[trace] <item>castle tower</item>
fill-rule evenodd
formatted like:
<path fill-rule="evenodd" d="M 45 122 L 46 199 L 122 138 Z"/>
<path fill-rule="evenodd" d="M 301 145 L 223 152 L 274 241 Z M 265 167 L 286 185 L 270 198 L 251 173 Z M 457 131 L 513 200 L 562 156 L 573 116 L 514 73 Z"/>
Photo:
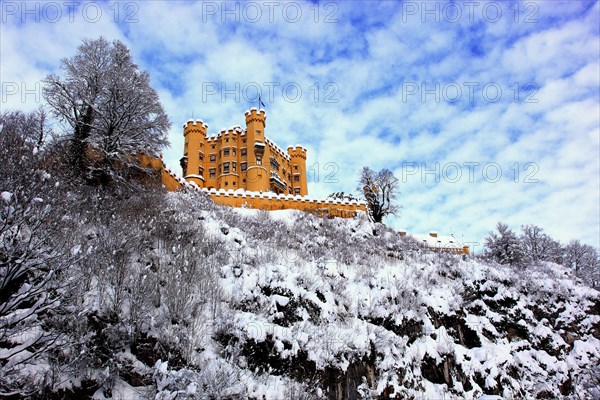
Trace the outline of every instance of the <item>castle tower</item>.
<path fill-rule="evenodd" d="M 245 113 L 245 119 L 247 130 L 246 134 L 247 142 L 247 165 L 246 188 L 250 191 L 259 191 L 264 192 L 269 189 L 270 176 L 269 169 L 269 151 L 265 142 L 266 115 L 264 110 L 257 111 L 255 107 Z"/>
<path fill-rule="evenodd" d="M 306 154 L 307 150 L 301 146 L 298 145 L 294 147 L 288 147 L 287 151 L 291 159 L 292 171 L 292 183 L 294 190 L 294 194 L 298 194 L 302 196 L 308 195 L 307 181 L 306 168 Z"/>
<path fill-rule="evenodd" d="M 186 180 L 195 183 L 200 187 L 205 187 L 204 168 L 204 154 L 205 138 L 208 126 L 201 120 L 194 121 L 188 120 L 184 127 L 184 156 L 180 161 L 183 171 L 183 175 Z"/>

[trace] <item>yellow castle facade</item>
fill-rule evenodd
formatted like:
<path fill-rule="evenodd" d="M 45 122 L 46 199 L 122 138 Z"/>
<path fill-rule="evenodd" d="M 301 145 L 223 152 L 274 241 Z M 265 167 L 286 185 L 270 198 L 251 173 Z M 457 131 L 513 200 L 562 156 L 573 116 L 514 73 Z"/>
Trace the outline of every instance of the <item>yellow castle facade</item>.
<path fill-rule="evenodd" d="M 236 191 L 240 189 L 252 192 L 270 192 L 278 194 L 308 196 L 306 172 L 306 149 L 301 146 L 289 147 L 284 151 L 265 135 L 266 121 L 265 111 L 253 108 L 245 113 L 245 130 L 238 126 L 228 130 L 222 130 L 219 134 L 212 136 L 207 135 L 208 126 L 201 120 L 187 122 L 184 126 L 184 152 L 181 164 L 184 180 L 195 183 L 199 188 L 231 190 Z"/>
<path fill-rule="evenodd" d="M 238 126 L 214 135 L 208 135 L 208 126 L 201 120 L 189 121 L 183 126 L 184 144 L 184 151 L 181 159 L 182 177 L 166 166 L 163 160 L 145 156 L 140 159 L 143 166 L 162 171 L 162 184 L 170 191 L 176 191 L 185 188 L 202 192 L 209 196 L 215 203 L 235 207 L 244 207 L 268 210 L 295 209 L 310 212 L 324 216 L 350 218 L 368 210 L 365 201 L 332 199 L 317 199 L 308 197 L 306 167 L 307 149 L 299 145 L 282 150 L 277 144 L 265 135 L 266 121 L 265 111 L 253 108 L 245 113 L 245 130 Z"/>

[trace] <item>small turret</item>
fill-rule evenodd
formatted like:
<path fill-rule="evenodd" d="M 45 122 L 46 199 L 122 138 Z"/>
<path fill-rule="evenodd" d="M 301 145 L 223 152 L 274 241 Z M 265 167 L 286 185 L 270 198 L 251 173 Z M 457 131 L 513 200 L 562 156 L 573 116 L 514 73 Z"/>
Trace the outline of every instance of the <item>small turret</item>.
<path fill-rule="evenodd" d="M 207 133 L 208 125 L 201 120 L 188 120 L 184 127 L 184 154 L 180 161 L 183 172 L 183 177 L 188 181 L 193 182 L 201 188 L 204 187 L 204 182 L 201 155 L 203 156 L 205 138 Z"/>
<path fill-rule="evenodd" d="M 263 130 L 266 126 L 266 114 L 265 110 L 258 110 L 255 108 L 251 108 L 251 109 L 245 112 L 245 117 L 246 125 L 248 126 L 254 123 L 257 123 Z"/>
<path fill-rule="evenodd" d="M 306 160 L 307 149 L 299 145 L 294 146 L 296 147 L 288 146 L 287 151 L 291 158 L 293 159 L 294 157 L 299 158 Z"/>
<path fill-rule="evenodd" d="M 269 152 L 265 143 L 266 114 L 264 110 L 259 110 L 253 108 L 245 112 L 247 143 L 247 189 L 251 191 L 265 191 L 269 190 L 269 172 L 265 164 L 268 162 Z"/>
<path fill-rule="evenodd" d="M 199 119 L 194 122 L 193 120 L 189 120 L 183 125 L 184 131 L 184 136 L 188 135 L 190 133 L 200 133 L 204 136 L 205 136 L 208 128 L 208 125 L 203 122 L 203 121 Z"/>
<path fill-rule="evenodd" d="M 302 196 L 308 195 L 306 171 L 306 167 L 307 149 L 297 144 L 295 147 L 288 147 L 287 151 L 291 159 L 293 180 L 292 178 L 292 183 L 294 190 L 294 194 L 299 194 Z"/>

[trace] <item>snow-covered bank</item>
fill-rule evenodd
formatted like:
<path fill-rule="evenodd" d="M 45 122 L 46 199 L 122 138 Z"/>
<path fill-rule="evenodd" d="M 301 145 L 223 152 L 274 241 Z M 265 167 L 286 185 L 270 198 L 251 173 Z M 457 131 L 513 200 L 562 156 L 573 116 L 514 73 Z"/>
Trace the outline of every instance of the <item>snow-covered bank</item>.
<path fill-rule="evenodd" d="M 32 380 L 25 397 L 38 398 L 281 399 L 450 399 L 600 398 L 599 384 L 600 342 L 600 293 L 580 283 L 567 268 L 549 262 L 517 268 L 499 265 L 482 259 L 428 251 L 418 243 L 366 218 L 326 219 L 292 210 L 270 212 L 217 206 L 199 194 L 146 191 L 116 198 L 96 196 L 59 206 L 70 212 L 59 212 L 55 223 L 64 234 L 53 233 L 52 247 L 60 241 L 65 249 L 64 268 L 58 271 L 60 300 L 28 322 L 27 326 L 57 338 L 57 344 L 28 363 L 14 364 L 9 382 L 17 386 L 20 379 Z M 12 350 L 7 344 L 0 355 Z"/>

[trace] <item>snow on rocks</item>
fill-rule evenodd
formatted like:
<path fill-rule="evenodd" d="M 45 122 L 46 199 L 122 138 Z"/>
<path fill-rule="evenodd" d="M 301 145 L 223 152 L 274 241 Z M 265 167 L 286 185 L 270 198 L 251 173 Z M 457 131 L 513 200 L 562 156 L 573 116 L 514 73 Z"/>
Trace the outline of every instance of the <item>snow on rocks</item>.
<path fill-rule="evenodd" d="M 12 193 L 5 191 L 4 191 L 0 193 L 0 198 L 6 203 L 10 203 L 13 195 L 12 194 Z"/>

